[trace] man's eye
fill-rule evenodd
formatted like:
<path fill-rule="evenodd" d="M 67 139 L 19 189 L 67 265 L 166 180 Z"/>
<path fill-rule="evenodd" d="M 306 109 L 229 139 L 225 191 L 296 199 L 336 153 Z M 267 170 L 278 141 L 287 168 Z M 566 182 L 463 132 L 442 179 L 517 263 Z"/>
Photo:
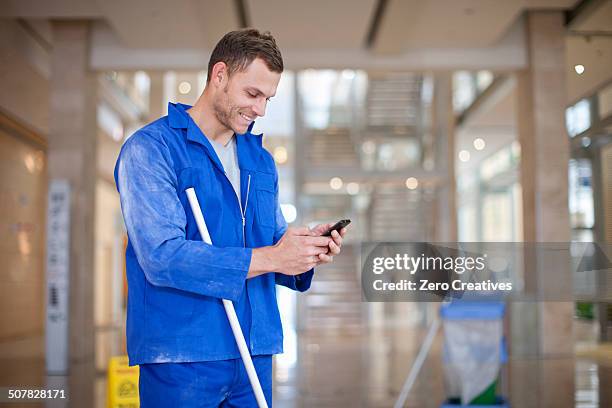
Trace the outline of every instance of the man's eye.
<path fill-rule="evenodd" d="M 247 93 L 250 95 L 248 96 L 255 97 L 258 95 L 252 93 Z"/>

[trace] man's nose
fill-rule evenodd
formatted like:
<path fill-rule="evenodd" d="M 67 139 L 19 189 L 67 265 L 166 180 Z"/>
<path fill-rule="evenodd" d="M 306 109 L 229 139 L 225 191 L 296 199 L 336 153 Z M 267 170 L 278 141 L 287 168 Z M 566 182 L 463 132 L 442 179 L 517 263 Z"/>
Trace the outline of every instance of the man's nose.
<path fill-rule="evenodd" d="M 252 106 L 253 111 L 257 116 L 262 117 L 266 114 L 265 113 L 267 101 L 265 98 L 261 98 L 263 99 L 259 101 L 255 104 Z"/>

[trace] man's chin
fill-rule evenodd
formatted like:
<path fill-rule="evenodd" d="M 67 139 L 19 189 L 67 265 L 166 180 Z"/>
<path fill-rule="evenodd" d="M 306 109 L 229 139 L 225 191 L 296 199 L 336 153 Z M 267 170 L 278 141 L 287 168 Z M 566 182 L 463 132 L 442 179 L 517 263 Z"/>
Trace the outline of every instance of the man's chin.
<path fill-rule="evenodd" d="M 237 134 L 243 134 L 247 132 L 248 130 L 248 126 L 250 125 L 246 125 L 242 126 L 237 126 L 233 127 L 233 131 Z"/>

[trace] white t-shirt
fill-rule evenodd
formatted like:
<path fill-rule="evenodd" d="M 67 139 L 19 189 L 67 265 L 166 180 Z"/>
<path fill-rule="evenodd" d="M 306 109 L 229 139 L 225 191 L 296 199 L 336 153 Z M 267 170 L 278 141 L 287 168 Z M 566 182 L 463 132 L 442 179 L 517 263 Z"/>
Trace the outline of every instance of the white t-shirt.
<path fill-rule="evenodd" d="M 236 135 L 233 136 L 225 146 L 217 142 L 210 139 L 209 140 L 222 164 L 224 170 L 235 191 L 239 201 L 240 201 L 240 170 L 238 164 L 236 144 Z"/>

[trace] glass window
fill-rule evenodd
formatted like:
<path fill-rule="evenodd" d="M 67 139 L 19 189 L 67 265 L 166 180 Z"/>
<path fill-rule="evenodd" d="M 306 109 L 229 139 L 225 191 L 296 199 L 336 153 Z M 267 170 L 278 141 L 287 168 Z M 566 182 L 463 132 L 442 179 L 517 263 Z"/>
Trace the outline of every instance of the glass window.
<path fill-rule="evenodd" d="M 477 209 L 475 205 L 467 205 L 459 207 L 458 212 L 458 226 L 459 242 L 477 242 L 479 239 L 478 222 L 477 215 Z"/>
<path fill-rule="evenodd" d="M 590 161 L 585 159 L 572 159 L 569 163 L 569 189 L 568 193 L 571 222 L 572 228 L 592 228 L 594 224 L 594 215 L 593 192 L 591 183 L 592 179 L 592 171 Z"/>
<path fill-rule="evenodd" d="M 513 197 L 511 189 L 499 192 L 489 193 L 484 196 L 482 208 L 483 238 L 484 242 L 508 242 L 513 241 Z"/>
<path fill-rule="evenodd" d="M 493 82 L 494 76 L 492 72 L 490 71 L 483 70 L 477 72 L 476 77 L 477 88 L 479 93 L 483 91 Z"/>
<path fill-rule="evenodd" d="M 299 73 L 298 83 L 304 126 L 308 128 L 323 129 L 330 126 L 347 127 L 351 125 L 356 107 L 363 106 L 366 92 L 367 82 L 366 75 L 363 71 L 347 70 L 338 71 L 334 70 L 319 70 L 309 69 Z"/>
<path fill-rule="evenodd" d="M 495 176 L 511 169 L 512 165 L 512 151 L 510 147 L 505 148 L 500 150 L 484 160 L 483 161 L 480 168 L 480 175 L 482 180 L 486 181 L 491 179 Z"/>
<path fill-rule="evenodd" d="M 566 127 L 569 135 L 573 137 L 587 130 L 591 126 L 590 113 L 590 104 L 588 100 L 584 99 L 566 109 Z"/>
<path fill-rule="evenodd" d="M 460 112 L 466 109 L 473 101 L 476 97 L 477 91 L 474 77 L 469 71 L 458 71 L 453 76 L 453 107 L 455 112 Z"/>

